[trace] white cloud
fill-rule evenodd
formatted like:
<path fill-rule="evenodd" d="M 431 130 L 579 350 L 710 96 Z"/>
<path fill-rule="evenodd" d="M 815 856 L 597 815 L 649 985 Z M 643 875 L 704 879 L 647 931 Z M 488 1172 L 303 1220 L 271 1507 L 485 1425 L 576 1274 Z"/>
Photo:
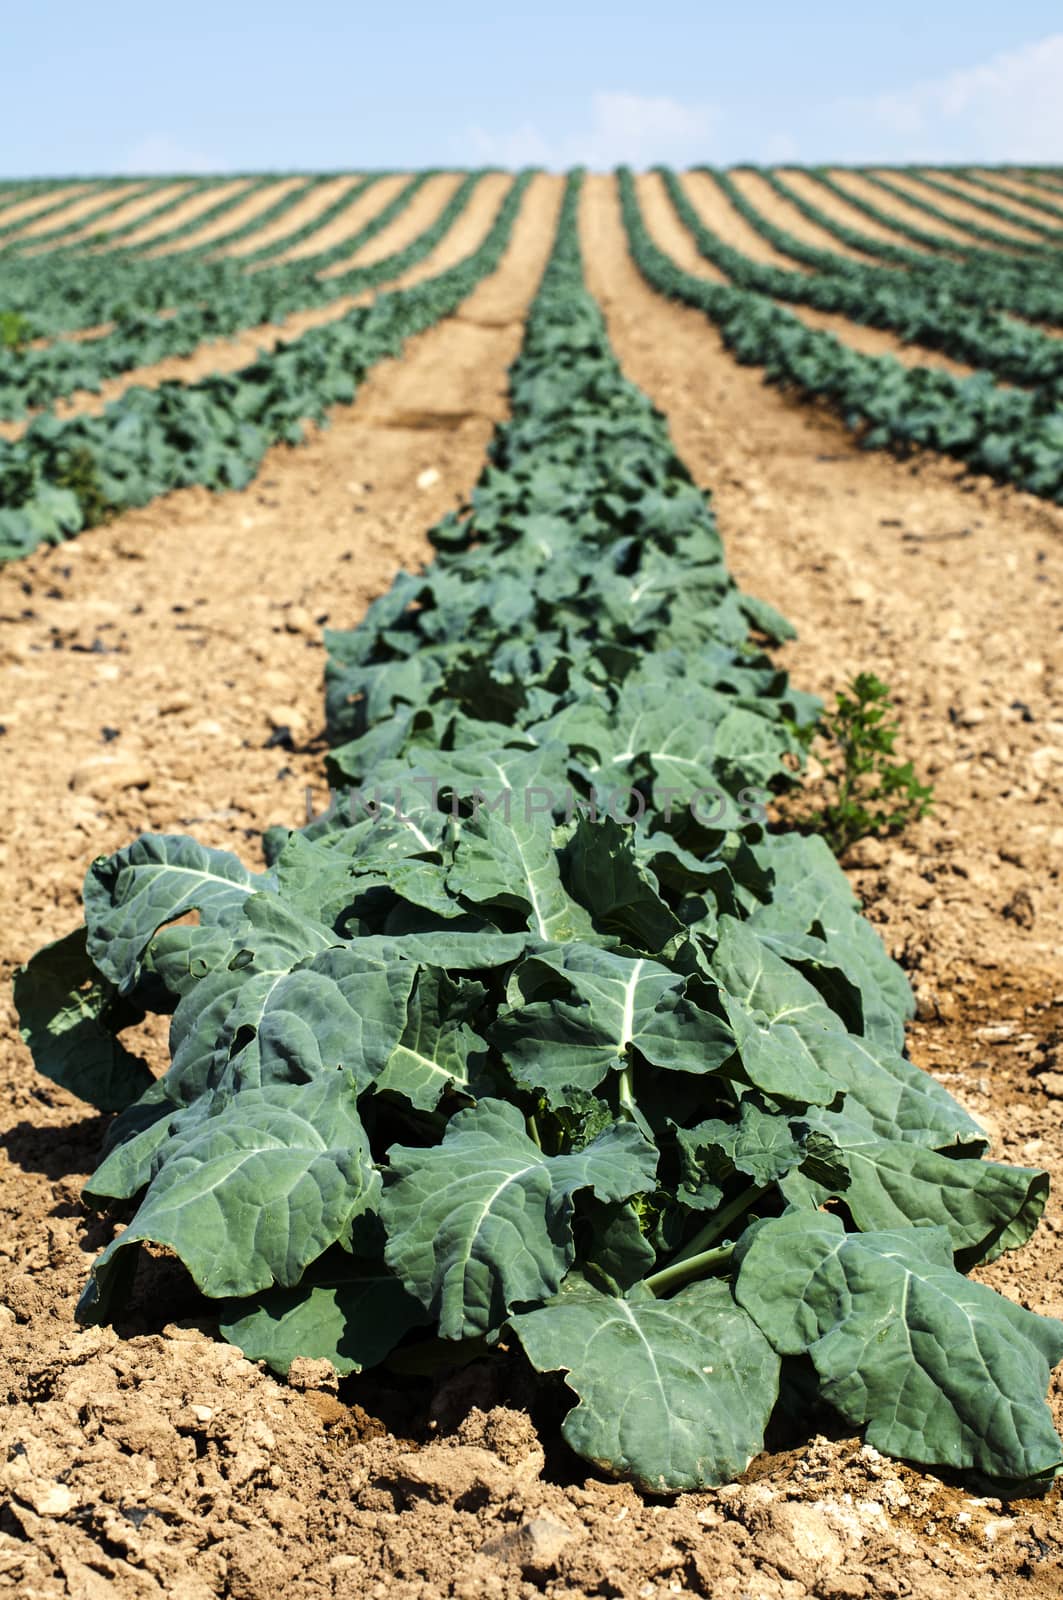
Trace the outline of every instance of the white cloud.
<path fill-rule="evenodd" d="M 872 97 L 845 101 L 842 108 L 853 118 L 852 136 L 862 142 L 870 155 L 896 159 L 1059 162 L 1063 157 L 1063 33 L 1058 33 L 1012 51 L 999 54 L 987 62 L 914 84 L 909 88 Z M 863 151 L 847 158 L 866 159 Z"/>
<path fill-rule="evenodd" d="M 686 104 L 670 97 L 599 91 L 592 96 L 588 126 L 579 134 L 550 139 L 531 121 L 505 134 L 492 133 L 480 127 L 471 128 L 461 143 L 461 158 L 508 166 L 535 165 L 562 169 L 581 163 L 595 169 L 609 169 L 622 163 L 640 167 L 662 162 L 679 165 L 711 159 L 710 143 L 721 117 L 714 106 Z"/>
<path fill-rule="evenodd" d="M 202 151 L 168 134 L 152 133 L 142 138 L 122 155 L 116 167 L 117 172 L 140 175 L 180 173 L 209 173 L 223 170 L 223 164 Z"/>

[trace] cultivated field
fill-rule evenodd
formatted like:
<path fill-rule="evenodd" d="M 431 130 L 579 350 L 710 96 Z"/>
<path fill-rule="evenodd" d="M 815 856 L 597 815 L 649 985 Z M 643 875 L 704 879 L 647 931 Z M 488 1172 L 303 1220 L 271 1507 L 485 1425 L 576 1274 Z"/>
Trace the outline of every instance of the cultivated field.
<path fill-rule="evenodd" d="M 0 1588 L 37 1598 L 351 1596 L 404 1600 L 700 1594 L 718 1599 L 1056 1597 L 1063 1587 L 1063 1382 L 1063 1061 L 1063 584 L 1063 173 L 1043 169 L 709 168 L 607 176 L 451 171 L 0 183 L 0 770 L 2 1150 Z M 844 808 L 832 707 L 862 673 L 886 683 L 897 727 L 896 827 Z"/>

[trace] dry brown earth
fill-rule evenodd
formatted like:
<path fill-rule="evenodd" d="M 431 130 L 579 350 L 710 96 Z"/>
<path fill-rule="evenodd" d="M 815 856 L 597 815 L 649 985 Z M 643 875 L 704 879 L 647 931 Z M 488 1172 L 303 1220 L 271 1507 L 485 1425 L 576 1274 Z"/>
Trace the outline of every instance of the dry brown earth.
<path fill-rule="evenodd" d="M 5 997 L 0 1182 L 4 1418 L 0 1424 L 0 1585 L 37 1600 L 275 1600 L 523 1600 L 696 1595 L 729 1600 L 1056 1600 L 1063 1583 L 1063 1524 L 1058 1499 L 1007 1504 L 888 1461 L 844 1438 L 778 1439 L 739 1485 L 659 1503 L 597 1478 L 559 1449 L 551 1416 L 529 1417 L 507 1368 L 482 1362 L 434 1391 L 398 1390 L 378 1375 L 337 1386 L 320 1364 L 303 1363 L 283 1385 L 197 1329 L 203 1309 L 177 1277 L 158 1279 L 167 1312 L 149 1295 L 119 1332 L 76 1329 L 73 1298 L 105 1231 L 81 1209 L 77 1187 L 97 1151 L 103 1121 L 33 1074 Z M 907 750 L 939 786 L 938 815 L 892 845 L 858 849 L 852 873 L 890 947 L 909 965 L 921 1002 L 911 1047 L 994 1129 L 1001 1152 L 1063 1172 L 1059 1101 L 1049 1093 L 1063 1024 L 1061 865 L 1060 511 L 925 459 L 907 465 L 855 450 L 840 424 L 770 389 L 732 362 L 703 316 L 653 296 L 626 258 L 612 181 L 591 180 L 583 210 L 588 269 L 625 369 L 667 411 L 678 448 L 699 483 L 710 486 L 737 579 L 790 613 L 803 635 L 783 656 L 800 684 L 826 694 L 859 668 L 878 670 L 895 687 Z M 504 375 L 547 252 L 560 184 L 538 179 L 500 272 L 450 321 L 416 340 L 301 450 L 275 449 L 249 491 L 218 498 L 188 490 L 0 573 L 3 792 L 10 822 L 0 845 L 3 970 L 77 921 L 77 883 L 87 861 L 146 827 L 187 830 L 252 862 L 261 827 L 301 816 L 304 786 L 320 784 L 321 624 L 350 625 L 396 570 L 427 555 L 422 530 L 472 487 L 493 422 L 504 414 Z M 1057 1199 L 1033 1246 L 985 1276 L 1033 1309 L 1058 1311 L 1063 1225 Z M 295 748 L 266 742 L 283 725 Z"/>
<path fill-rule="evenodd" d="M 350 207 L 303 242 L 272 258 L 265 266 L 297 260 L 332 248 L 351 237 L 382 211 L 409 181 L 408 175 L 396 175 L 378 178 Z"/>
<path fill-rule="evenodd" d="M 803 242 L 819 249 L 828 249 L 842 257 L 866 263 L 875 259 L 848 246 L 825 229 L 810 221 L 789 201 L 778 195 L 759 173 L 745 171 L 737 171 L 731 174 L 732 180 L 748 202 L 757 208 L 759 212 Z M 789 180 L 790 173 L 783 175 Z"/>
<path fill-rule="evenodd" d="M 5 226 L 24 217 L 31 218 L 40 211 L 56 204 L 63 199 L 74 199 L 83 194 L 85 186 L 82 182 L 64 185 L 59 185 L 35 196 L 12 200 L 4 204 L 0 210 L 0 225 Z"/>
<path fill-rule="evenodd" d="M 1031 180 L 1019 180 L 1010 175 L 1005 178 L 1001 175 L 1010 187 L 1041 201 L 1047 201 L 1058 207 L 1063 203 L 1063 187 L 1046 181 L 1038 182 Z"/>
<path fill-rule="evenodd" d="M 724 242 L 755 260 L 788 271 L 805 271 L 800 262 L 776 249 L 741 215 L 710 174 L 691 172 L 681 175 L 680 181 L 696 211 Z M 771 192 L 767 185 L 755 174 L 744 172 L 733 172 L 728 175 L 746 199 L 763 211 L 761 200 L 764 191 Z"/>
<path fill-rule="evenodd" d="M 807 173 L 788 168 L 780 168 L 779 173 L 789 186 L 832 218 L 845 226 L 859 230 L 880 241 L 910 249 L 919 248 L 901 232 L 887 227 L 843 200 Z M 804 237 L 824 248 L 834 248 L 838 242 L 830 232 L 806 221 L 796 209 L 791 206 L 786 215 L 805 221 L 805 227 L 815 231 Z M 928 259 L 937 258 L 937 253 L 927 252 Z M 878 258 L 867 256 L 872 262 Z"/>
<path fill-rule="evenodd" d="M 257 230 L 250 236 L 220 249 L 217 255 L 238 258 L 266 247 L 313 223 L 330 206 L 352 190 L 360 180 L 359 175 L 351 173 L 320 183 L 273 222 Z"/>
<path fill-rule="evenodd" d="M 217 217 L 182 237 L 176 244 L 180 250 L 202 250 L 237 229 L 251 223 L 274 204 L 300 186 L 303 179 L 288 177 L 258 188 Z M 148 248 L 144 253 L 145 259 L 155 259 L 167 253 L 167 246 L 161 245 L 154 249 Z M 214 194 L 215 201 L 221 196 Z"/>
<path fill-rule="evenodd" d="M 979 204 L 952 197 L 925 184 L 916 175 L 892 171 L 880 172 L 901 190 L 920 200 L 929 201 L 948 219 L 953 219 L 960 225 L 971 223 L 983 228 L 988 227 L 1003 235 L 1014 238 L 1017 246 L 1042 242 L 1038 234 L 1017 224 L 1012 224 L 992 215 Z M 930 220 L 936 226 L 936 217 Z"/>
<path fill-rule="evenodd" d="M 72 197 L 70 203 L 48 216 L 29 221 L 16 233 L 8 237 L 7 242 L 30 245 L 38 236 L 56 229 L 71 226 L 83 217 L 109 201 L 119 201 L 126 193 L 132 197 L 141 194 L 142 184 L 134 182 L 104 188 Z"/>
<path fill-rule="evenodd" d="M 937 367 L 960 376 L 969 375 L 974 369 L 935 350 L 914 344 L 906 344 L 888 331 L 860 324 L 844 315 L 782 301 L 785 309 L 808 327 L 833 334 L 852 348 L 868 355 L 889 354 L 908 367 Z M 659 175 L 649 174 L 639 179 L 639 194 L 648 225 L 658 243 L 688 272 L 717 281 L 722 277 L 717 268 L 702 257 L 689 233 L 676 216 Z M 700 190 L 690 194 L 700 215 L 715 228 L 721 207 L 729 204 L 721 192 L 716 190 L 719 206 L 710 203 Z M 751 245 L 756 244 L 757 234 L 748 227 Z M 751 247 L 746 253 L 755 255 Z M 776 255 L 767 247 L 769 255 Z"/>
<path fill-rule="evenodd" d="M 54 413 L 63 419 L 76 415 L 97 415 L 132 387 L 154 387 L 169 381 L 192 383 L 214 373 L 234 372 L 253 362 L 262 350 L 272 348 L 278 340 L 293 340 L 305 332 L 343 317 L 356 305 L 367 303 L 381 289 L 373 289 L 290 315 L 276 324 L 259 324 L 231 338 L 205 342 L 188 356 L 174 356 L 104 381 L 98 394 L 80 390 L 56 402 Z M 483 179 L 457 223 L 422 262 L 380 288 L 404 287 L 446 269 L 478 246 L 487 231 L 510 180 L 501 174 Z M 435 219 L 449 195 L 446 181 L 441 189 L 431 191 L 428 184 L 393 221 L 344 265 L 344 270 L 378 261 L 403 248 Z M 0 438 L 16 439 L 29 427 L 32 417 L 15 422 L 0 422 Z"/>
<path fill-rule="evenodd" d="M 987 204 L 998 204 L 1021 214 L 1032 224 L 1050 228 L 1053 224 L 1052 218 L 1036 206 L 1029 204 L 1028 195 L 1011 189 L 1014 199 L 1005 194 L 993 192 L 955 173 L 932 170 L 930 175 L 942 178 L 984 209 Z M 994 219 L 992 213 L 987 213 L 987 219 L 993 224 L 1002 219 Z M 1042 237 L 1035 226 L 1032 230 L 1035 237 Z M 1009 227 L 1007 223 L 1000 222 L 1002 227 Z"/>
<path fill-rule="evenodd" d="M 969 248 L 978 244 L 978 239 L 967 230 L 940 217 L 933 217 L 873 184 L 859 174 L 846 170 L 830 170 L 828 175 L 836 181 L 842 189 L 875 206 L 880 212 L 895 217 L 928 233 L 955 241 L 961 248 Z"/>
<path fill-rule="evenodd" d="M 141 194 L 118 207 L 104 220 L 81 229 L 59 242 L 65 247 L 75 247 L 89 240 L 97 233 L 109 233 L 114 229 L 136 222 L 147 212 L 166 201 L 177 197 L 189 188 L 186 181 Z"/>
<path fill-rule="evenodd" d="M 350 259 L 335 263 L 323 271 L 321 276 L 325 279 L 342 275 L 352 263 L 362 266 L 376 263 L 409 243 L 437 218 L 453 196 L 462 180 L 458 173 L 444 173 L 429 178 L 392 222 L 364 246 Z M 499 196 L 499 174 L 492 180 L 483 180 L 473 192 L 473 200 L 482 209 L 490 196 Z M 507 179 L 501 178 L 502 190 L 507 186 Z"/>
<path fill-rule="evenodd" d="M 205 212 L 229 197 L 237 197 L 249 187 L 250 179 L 238 178 L 219 182 L 192 196 L 180 206 L 157 221 L 146 224 L 122 241 L 123 248 L 147 246 L 159 237 L 193 222 Z M 177 250 L 185 248 L 190 235 L 185 235 L 174 243 L 173 248 Z"/>

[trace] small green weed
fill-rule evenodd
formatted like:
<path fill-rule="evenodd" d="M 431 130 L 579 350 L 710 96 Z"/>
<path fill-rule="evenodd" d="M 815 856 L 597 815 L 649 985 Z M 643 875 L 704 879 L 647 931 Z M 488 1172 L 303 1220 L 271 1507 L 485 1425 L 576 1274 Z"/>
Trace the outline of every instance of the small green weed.
<path fill-rule="evenodd" d="M 919 782 L 911 761 L 900 762 L 893 759 L 898 730 L 887 685 L 870 673 L 860 673 L 844 690 L 837 693 L 835 709 L 826 711 L 815 731 L 826 744 L 824 789 L 827 797 L 823 805 L 802 820 L 806 828 L 822 833 L 837 854 L 859 839 L 872 834 L 894 833 L 928 813 L 933 799 L 932 786 Z"/>
<path fill-rule="evenodd" d="M 30 325 L 27 318 L 19 312 L 8 310 L 0 310 L 0 349 L 19 352 L 28 341 Z"/>

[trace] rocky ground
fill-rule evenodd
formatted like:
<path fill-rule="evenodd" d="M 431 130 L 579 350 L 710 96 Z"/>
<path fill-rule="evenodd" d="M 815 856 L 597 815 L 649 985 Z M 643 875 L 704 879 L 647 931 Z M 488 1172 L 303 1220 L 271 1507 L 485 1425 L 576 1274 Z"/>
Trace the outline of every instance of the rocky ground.
<path fill-rule="evenodd" d="M 6 981 L 15 964 L 77 921 L 80 877 L 91 858 L 146 828 L 186 831 L 254 861 L 261 828 L 301 817 L 307 787 L 321 802 L 321 624 L 350 625 L 398 567 L 425 558 L 424 530 L 474 484 L 546 250 L 560 187 L 539 179 L 502 269 L 447 323 L 416 340 L 301 450 L 274 450 L 251 489 L 219 498 L 185 491 L 0 573 L 0 785 L 8 821 L 0 837 L 2 1131 L 0 1135 L 0 1394 L 0 1585 L 34 1600 L 312 1596 L 410 1600 L 699 1594 L 719 1600 L 1050 1599 L 1063 1590 L 1063 1519 L 1058 1496 L 1014 1504 L 884 1459 L 818 1416 L 812 1437 L 775 1437 L 740 1484 L 659 1502 L 592 1474 L 559 1443 L 557 1392 L 535 1401 L 517 1359 L 478 1363 L 439 1386 L 372 1374 L 340 1383 L 323 1363 L 299 1363 L 285 1384 L 214 1339 L 202 1303 L 164 1262 L 120 1329 L 77 1329 L 72 1304 L 106 1230 L 79 1204 L 80 1183 L 95 1161 L 104 1121 L 37 1076 L 18 1039 Z M 703 317 L 655 298 L 625 256 L 611 181 L 591 181 L 583 210 L 589 274 L 625 369 L 667 413 L 680 453 L 714 500 L 737 580 L 787 612 L 802 632 L 782 657 L 800 685 L 828 696 L 857 670 L 875 670 L 895 692 L 905 752 L 936 785 L 936 812 L 897 840 L 864 842 L 846 863 L 873 920 L 912 976 L 920 1003 L 910 1048 L 992 1131 L 998 1153 L 1063 1174 L 1063 912 L 1063 689 L 1060 684 L 1061 512 L 933 461 L 861 454 L 836 422 L 773 391 L 731 361 Z M 1031 1246 L 984 1273 L 993 1286 L 1035 1310 L 1062 1315 L 1063 1212 L 1055 1198 Z M 650 223 L 664 243 L 680 245 L 649 194 Z M 144 1053 L 161 1067 L 165 1040 L 142 1029 Z"/>

